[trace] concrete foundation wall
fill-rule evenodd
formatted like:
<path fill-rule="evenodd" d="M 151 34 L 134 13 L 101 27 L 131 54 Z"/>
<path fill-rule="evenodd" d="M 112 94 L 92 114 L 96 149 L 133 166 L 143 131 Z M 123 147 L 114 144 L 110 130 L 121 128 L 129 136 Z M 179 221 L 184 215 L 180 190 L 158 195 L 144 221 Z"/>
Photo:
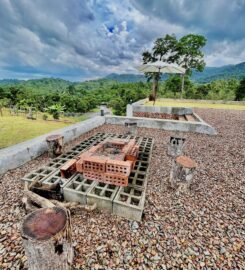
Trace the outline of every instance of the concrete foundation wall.
<path fill-rule="evenodd" d="M 132 107 L 133 114 L 135 112 L 143 112 L 158 113 L 171 114 L 180 115 L 193 114 L 193 110 L 192 108 L 176 107 L 171 107 L 153 106 L 152 106 L 134 105 Z"/>
<path fill-rule="evenodd" d="M 138 127 L 155 128 L 165 130 L 172 130 L 188 132 L 194 132 L 206 134 L 213 135 L 217 134 L 216 130 L 205 122 L 199 117 L 200 121 L 201 122 L 191 122 L 172 120 L 167 120 L 148 118 L 131 117 L 113 116 L 106 116 L 106 122 L 107 124 L 111 124 L 124 125 L 125 121 L 129 121 L 136 122 Z"/>
<path fill-rule="evenodd" d="M 177 99 L 165 98 L 156 99 L 159 101 L 163 101 L 180 102 L 186 102 L 184 103 L 196 102 L 206 104 L 204 103 L 219 104 L 223 104 L 240 105 L 244 105 L 245 103 L 245 101 L 239 101 L 221 100 L 213 100 L 195 99 Z M 143 105 L 145 101 L 148 101 L 145 99 L 140 101 Z"/>
<path fill-rule="evenodd" d="M 33 159 L 41 155 L 47 151 L 46 137 L 53 134 L 60 134 L 64 136 L 64 143 L 68 142 L 93 129 L 104 124 L 106 119 L 103 117 L 97 116 L 79 123 L 63 128 L 27 141 L 0 150 L 0 175 L 8 171 L 8 170 L 16 168 Z"/>
<path fill-rule="evenodd" d="M 133 117 L 134 113 L 135 112 L 152 113 L 156 113 L 171 114 L 180 115 L 193 114 L 193 110 L 192 108 L 180 107 L 172 107 L 154 106 L 145 106 L 144 103 L 148 100 L 144 99 L 142 100 L 140 100 L 132 104 L 128 104 L 126 113 L 127 117 Z"/>

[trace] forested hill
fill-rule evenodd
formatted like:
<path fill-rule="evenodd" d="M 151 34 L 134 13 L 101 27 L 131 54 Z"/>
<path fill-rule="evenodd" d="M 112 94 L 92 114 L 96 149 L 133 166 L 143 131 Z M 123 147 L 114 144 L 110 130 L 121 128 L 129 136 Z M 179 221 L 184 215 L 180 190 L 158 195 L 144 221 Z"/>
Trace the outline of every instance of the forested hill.
<path fill-rule="evenodd" d="M 38 91 L 52 92 L 61 91 L 61 92 L 66 90 L 69 85 L 74 84 L 70 82 L 62 79 L 54 78 L 44 78 L 42 79 L 36 79 L 23 81 L 13 80 L 0 80 L 0 86 L 9 85 L 9 86 L 14 85 L 18 85 L 20 88 L 21 86 L 23 87 L 28 90 L 28 89 Z"/>
<path fill-rule="evenodd" d="M 72 82 L 57 78 L 48 78 L 28 80 L 27 81 L 12 79 L 8 79 L 0 80 L 0 87 L 7 86 L 16 85 L 24 87 L 25 89 L 29 89 L 37 91 L 54 92 L 62 92 L 66 90 L 70 85 L 79 86 L 86 90 L 94 89 L 103 85 L 110 85 L 116 81 L 126 83 L 143 82 L 147 81 L 143 74 L 142 75 L 134 74 L 117 74 L 113 73 L 101 79 L 82 82 Z M 203 72 L 193 72 L 191 79 L 195 82 L 204 83 L 210 82 L 221 79 L 226 79 L 235 78 L 240 79 L 245 76 L 245 62 L 235 65 L 230 65 L 219 67 L 206 67 Z M 164 74 L 162 79 L 164 80 L 168 77 Z"/>
<path fill-rule="evenodd" d="M 193 81 L 202 83 L 209 82 L 220 79 L 228 79 L 235 78 L 240 79 L 244 77 L 245 75 L 245 62 L 234 65 L 228 65 L 220 67 L 206 67 L 204 71 L 202 72 L 196 72 L 194 71 L 191 78 Z M 115 80 L 119 82 L 133 82 L 146 81 L 146 79 L 143 75 L 131 74 L 118 74 L 112 73 L 105 77 L 106 79 Z M 163 79 L 167 78 L 163 75 Z"/>
<path fill-rule="evenodd" d="M 230 78 L 242 79 L 245 75 L 245 62 L 243 62 L 236 65 L 228 65 L 220 67 L 206 67 L 204 71 L 202 72 L 193 72 L 192 79 L 197 82 L 209 82 L 220 79 L 232 79 Z"/>

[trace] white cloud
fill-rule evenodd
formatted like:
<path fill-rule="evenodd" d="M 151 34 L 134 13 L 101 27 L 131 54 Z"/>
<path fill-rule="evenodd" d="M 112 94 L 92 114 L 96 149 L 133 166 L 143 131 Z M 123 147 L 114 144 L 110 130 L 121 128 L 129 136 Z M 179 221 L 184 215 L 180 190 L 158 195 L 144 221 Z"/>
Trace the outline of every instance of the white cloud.
<path fill-rule="evenodd" d="M 37 0 L 33 1 L 25 0 L 1 0 L 0 5 L 0 67 L 7 72 L 1 72 L 0 78 L 7 74 L 16 77 L 27 73 L 31 76 L 36 74 L 53 75 L 72 78 L 85 78 L 102 76 L 112 72 L 124 73 L 129 72 L 135 72 L 135 67 L 140 63 L 142 52 L 152 46 L 152 42 L 158 37 L 174 33 L 179 36 L 192 32 L 207 35 L 208 41 L 206 49 L 206 60 L 208 65 L 219 65 L 244 61 L 245 57 L 244 40 L 245 30 L 244 26 L 245 20 L 241 15 L 245 8 L 243 0 L 231 0 L 228 6 L 225 0 L 212 1 L 208 0 L 204 2 L 183 0 L 179 1 L 169 0 L 164 1 L 156 0 L 127 0 L 123 1 L 97 0 L 82 1 L 78 0 Z"/>

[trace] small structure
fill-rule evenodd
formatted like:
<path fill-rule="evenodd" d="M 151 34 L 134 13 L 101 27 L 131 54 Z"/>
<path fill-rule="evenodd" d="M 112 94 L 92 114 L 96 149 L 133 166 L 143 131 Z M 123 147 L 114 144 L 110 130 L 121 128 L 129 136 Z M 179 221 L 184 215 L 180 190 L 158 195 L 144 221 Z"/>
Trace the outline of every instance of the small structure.
<path fill-rule="evenodd" d="M 33 110 L 33 108 L 31 107 L 29 107 L 29 110 L 27 115 L 26 116 L 27 119 L 36 120 L 36 117 L 34 117 Z"/>
<path fill-rule="evenodd" d="M 85 178 L 96 181 L 111 184 L 118 186 L 128 186 L 128 179 L 138 157 L 139 147 L 136 143 L 135 139 L 127 140 L 129 139 L 107 139 L 96 146 L 92 146 L 89 150 L 79 155 L 77 159 L 73 159 L 69 161 L 60 168 L 62 178 L 63 177 L 67 177 L 75 171 L 82 173 Z"/>
<path fill-rule="evenodd" d="M 127 121 L 125 121 L 125 126 L 127 131 L 126 132 L 127 134 L 132 135 L 136 135 L 137 122 Z"/>
<path fill-rule="evenodd" d="M 21 234 L 23 243 L 25 250 L 29 270 L 42 270 L 53 269 L 68 270 L 72 268 L 73 252 L 71 234 L 71 220 L 69 211 L 60 207 L 54 207 L 52 208 L 43 208 L 35 211 L 26 216 L 21 228 Z"/>
<path fill-rule="evenodd" d="M 46 138 L 46 140 L 48 145 L 48 149 L 49 155 L 52 159 L 53 158 L 61 154 L 62 154 L 63 148 L 63 144 L 64 136 L 60 135 L 51 135 Z"/>
<path fill-rule="evenodd" d="M 180 156 L 173 160 L 173 162 L 172 167 L 170 175 L 170 184 L 172 188 L 177 188 L 177 193 L 181 192 L 185 193 L 188 192 L 190 185 L 192 181 L 197 164 L 195 161 L 190 158 L 186 156 Z"/>
<path fill-rule="evenodd" d="M 168 152 L 167 152 L 169 156 L 174 157 L 180 156 L 182 153 L 182 152 L 186 139 L 184 138 L 175 137 L 171 136 L 170 139 L 170 141 L 168 147 Z"/>

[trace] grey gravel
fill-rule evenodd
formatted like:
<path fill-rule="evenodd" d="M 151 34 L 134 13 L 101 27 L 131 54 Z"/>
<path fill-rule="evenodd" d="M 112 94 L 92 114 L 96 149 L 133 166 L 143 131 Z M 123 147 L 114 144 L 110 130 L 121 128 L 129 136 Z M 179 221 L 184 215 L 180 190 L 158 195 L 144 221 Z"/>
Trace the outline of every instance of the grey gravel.
<path fill-rule="evenodd" d="M 150 168 L 144 215 L 142 222 L 136 223 L 99 211 L 87 212 L 72 217 L 73 227 L 73 236 L 75 252 L 74 269 L 140 269 L 245 269 L 245 209 L 243 192 L 245 188 L 245 160 L 244 156 L 245 142 L 245 111 L 204 109 L 200 109 L 196 112 L 206 121 L 216 128 L 218 132 L 218 136 L 211 136 L 200 134 L 185 134 L 187 141 L 184 152 L 198 163 L 197 173 L 190 194 L 177 196 L 169 186 L 167 182 L 171 166 L 171 158 L 166 155 L 167 147 L 170 135 L 176 135 L 176 133 L 142 128 L 138 130 L 138 135 L 156 138 Z M 9 172 L 2 176 L 0 182 L 0 269 L 26 269 L 26 261 L 19 232 L 20 224 L 24 217 L 24 212 L 21 206 L 22 190 L 22 184 L 19 179 L 32 170 L 48 163 L 49 159 L 46 154 L 39 158 L 15 170 Z M 105 125 L 92 131 L 66 146 L 67 150 L 80 141 L 98 132 L 123 133 L 125 128 L 118 126 Z M 161 180 L 164 184 L 161 190 Z"/>

